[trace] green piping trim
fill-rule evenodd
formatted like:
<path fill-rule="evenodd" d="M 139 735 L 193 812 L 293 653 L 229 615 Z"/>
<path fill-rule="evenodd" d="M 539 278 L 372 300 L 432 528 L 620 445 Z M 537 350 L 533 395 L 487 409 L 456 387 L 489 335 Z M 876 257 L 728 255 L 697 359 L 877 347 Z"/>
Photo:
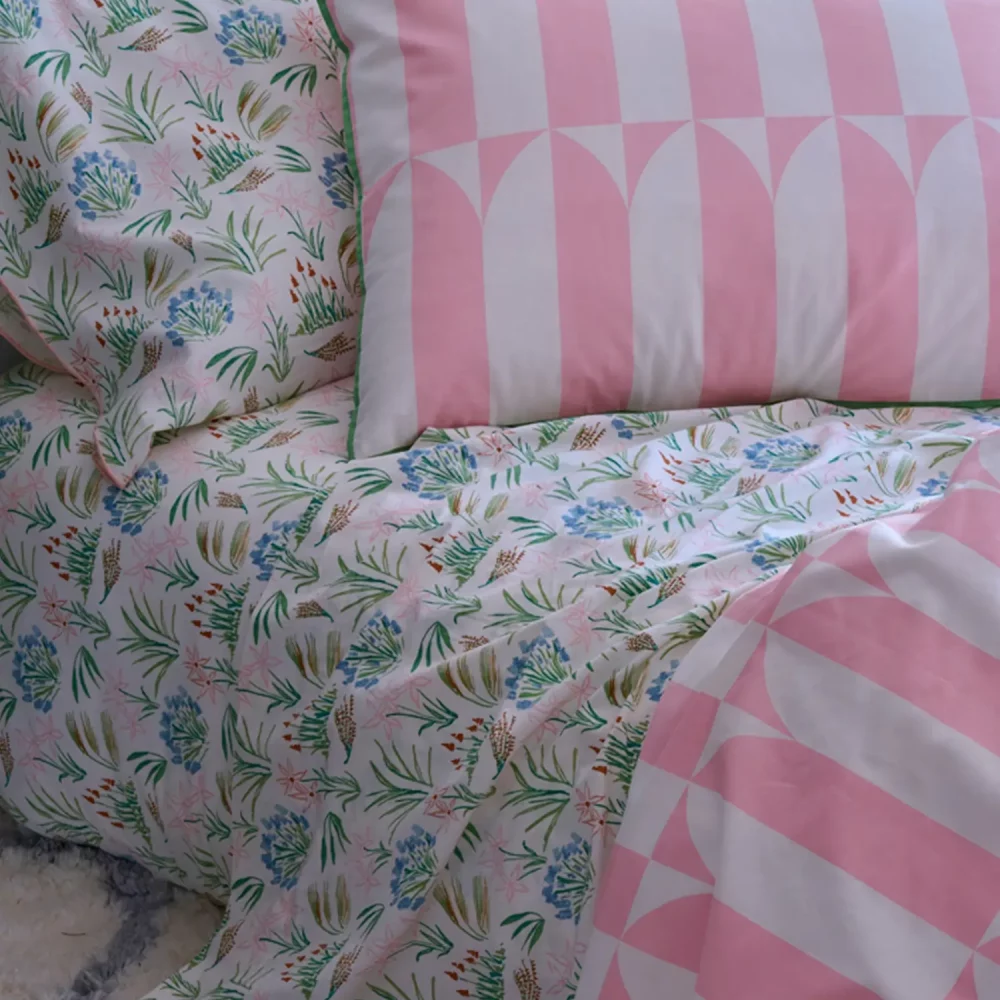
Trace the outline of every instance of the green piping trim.
<path fill-rule="evenodd" d="M 355 441 L 360 392 L 360 379 L 365 307 L 367 299 L 363 245 L 362 215 L 364 194 L 356 152 L 354 129 L 349 94 L 348 80 L 350 68 L 351 51 L 346 41 L 341 35 L 329 7 L 330 0 L 319 0 L 319 8 L 335 42 L 346 58 L 341 77 L 341 87 L 346 151 L 355 186 L 357 250 L 361 291 L 361 301 L 358 325 L 356 365 L 353 390 L 353 407 L 349 422 L 347 446 L 347 456 L 349 460 L 356 458 Z"/>

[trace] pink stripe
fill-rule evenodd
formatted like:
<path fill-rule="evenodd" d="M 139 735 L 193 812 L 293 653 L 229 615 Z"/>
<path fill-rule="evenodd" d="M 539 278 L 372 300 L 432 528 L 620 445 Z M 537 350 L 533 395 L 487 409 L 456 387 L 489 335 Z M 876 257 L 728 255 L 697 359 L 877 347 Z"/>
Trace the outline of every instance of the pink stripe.
<path fill-rule="evenodd" d="M 478 138 L 470 46 L 465 11 L 465 0 L 395 0 L 399 41 L 403 57 L 409 116 L 410 145 L 413 156 Z"/>
<path fill-rule="evenodd" d="M 633 376 L 631 252 L 628 208 L 620 191 L 605 167 L 580 145 L 558 132 L 551 135 L 554 185 L 561 339 L 561 415 L 577 415 L 619 410 L 628 406 Z"/>
<path fill-rule="evenodd" d="M 990 399 L 1000 398 L 1000 135 L 991 127 L 981 122 L 975 123 L 983 175 L 986 206 L 989 265 L 990 310 L 987 355 L 984 377 L 983 398 Z M 995 64 L 1000 65 L 1000 52 L 994 51 Z"/>
<path fill-rule="evenodd" d="M 1000 493 L 993 490 L 967 489 L 954 492 L 924 515 L 913 530 L 935 532 L 948 536 L 1000 567 L 1000 532 L 985 527 L 1000 525 Z"/>
<path fill-rule="evenodd" d="M 818 556 L 818 560 L 842 568 L 853 576 L 874 588 L 890 594 L 891 590 L 871 560 L 869 553 L 869 545 L 870 525 L 865 525 L 845 532 L 840 539 Z"/>
<path fill-rule="evenodd" d="M 968 961 L 954 986 L 944 1000 L 983 1000 L 977 988 L 975 978 L 975 960 L 973 955 Z"/>
<path fill-rule="evenodd" d="M 777 345 L 776 264 L 774 215 L 771 197 L 757 171 L 741 151 L 710 126 L 696 124 L 702 207 L 704 323 L 704 362 L 701 405 L 706 406 L 767 401 L 773 386 Z"/>
<path fill-rule="evenodd" d="M 847 978 L 716 900 L 711 908 L 697 989 L 699 997 L 709 1000 L 796 1000 L 880 1000 L 877 994 Z"/>
<path fill-rule="evenodd" d="M 1000 754 L 1000 687 L 997 683 L 997 660 L 914 608 L 895 599 L 833 598 L 814 602 L 792 612 L 773 624 L 771 629 L 840 664 L 892 692 L 996 754 Z M 887 655 L 887 636 L 891 636 L 891 655 Z"/>
<path fill-rule="evenodd" d="M 490 385 L 486 329 L 482 226 L 465 193 L 441 171 L 420 161 L 412 161 L 413 235 L 413 278 L 412 301 L 413 347 L 418 420 L 421 431 L 429 426 L 450 427 L 489 423 Z"/>
<path fill-rule="evenodd" d="M 548 99 L 549 123 L 551 128 L 621 123 L 621 113 L 613 39 L 606 0 L 537 0 L 537 4 Z"/>
<path fill-rule="evenodd" d="M 621 974 L 618 954 L 616 951 L 604 980 L 598 1000 L 639 1000 L 630 996 Z"/>
<path fill-rule="evenodd" d="M 919 333 L 919 273 L 916 206 L 912 191 L 892 157 L 875 140 L 850 123 L 838 121 L 844 187 L 848 256 L 848 321 L 840 398 L 858 400 L 889 400 L 909 398 L 913 382 Z"/>
<path fill-rule="evenodd" d="M 602 881 L 598 896 L 600 903 L 594 910 L 594 928 L 620 940 L 627 924 L 633 903 L 649 864 L 649 859 L 616 843 L 612 850 Z"/>
<path fill-rule="evenodd" d="M 815 7 L 825 50 L 835 112 L 840 115 L 902 114 L 903 110 L 894 59 L 887 28 L 879 0 L 814 0 Z"/>
<path fill-rule="evenodd" d="M 406 164 L 399 163 L 386 172 L 371 188 L 365 191 L 362 202 L 362 247 L 363 259 L 367 260 L 372 233 L 386 196 L 398 174 Z"/>
<path fill-rule="evenodd" d="M 715 883 L 715 876 L 706 864 L 692 838 L 688 818 L 688 790 L 685 789 L 678 804 L 668 819 L 650 857 L 658 863 L 687 875 L 712 887 Z"/>
<path fill-rule="evenodd" d="M 651 765 L 683 778 L 691 778 L 713 727 L 720 702 L 712 696 L 673 683 L 666 686 L 643 747 L 641 759 Z"/>
<path fill-rule="evenodd" d="M 762 93 L 754 39 L 745 0 L 677 0 L 686 52 L 693 108 L 695 118 L 721 118 L 756 117 L 764 114 Z"/>
<path fill-rule="evenodd" d="M 766 660 L 767 634 L 765 633 L 725 698 L 726 704 L 732 704 L 786 735 L 791 735 L 775 706 L 768 691 L 766 675 Z"/>
<path fill-rule="evenodd" d="M 995 917 L 1000 889 L 1000 858 L 972 843 L 825 756 L 793 741 L 755 737 L 734 737 L 726 741 L 694 780 L 783 836 L 854 877 L 923 920 L 974 949 Z M 893 649 L 893 656 L 906 663 L 905 655 Z"/>
<path fill-rule="evenodd" d="M 678 898 L 666 903 L 638 919 L 622 936 L 623 943 L 656 958 L 692 972 L 698 972 L 701 961 L 701 954 L 707 927 L 713 905 L 713 898 L 709 893 Z"/>
<path fill-rule="evenodd" d="M 1000 117 L 1000 56 L 997 51 L 1000 44 L 1000 4 L 983 0 L 946 0 L 953 34 L 961 63 L 972 114 L 976 116 L 989 117 Z"/>

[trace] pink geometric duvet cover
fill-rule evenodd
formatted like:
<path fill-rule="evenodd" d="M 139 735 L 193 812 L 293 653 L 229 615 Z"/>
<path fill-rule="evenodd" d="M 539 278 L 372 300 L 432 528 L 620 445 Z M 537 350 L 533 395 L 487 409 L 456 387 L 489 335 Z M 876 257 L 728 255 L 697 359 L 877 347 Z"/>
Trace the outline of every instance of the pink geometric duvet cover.
<path fill-rule="evenodd" d="M 1000 442 L 995 435 L 975 445 L 956 472 L 948 495 L 926 511 L 863 525 L 815 544 L 785 574 L 737 601 L 684 663 L 663 696 L 640 759 L 628 810 L 600 891 L 579 1000 L 807 1000 L 986 1000 L 1000 996 L 1000 637 L 996 626 L 1000 584 Z"/>

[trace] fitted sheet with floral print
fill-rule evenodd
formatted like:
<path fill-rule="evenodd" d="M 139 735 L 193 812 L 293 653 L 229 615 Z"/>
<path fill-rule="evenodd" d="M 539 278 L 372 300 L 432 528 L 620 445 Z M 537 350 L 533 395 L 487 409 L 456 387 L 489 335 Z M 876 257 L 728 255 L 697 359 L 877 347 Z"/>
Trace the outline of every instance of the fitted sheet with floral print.
<path fill-rule="evenodd" d="M 93 404 L 65 378 L 24 366 L 0 382 L 0 798 L 29 827 L 136 858 L 159 874 L 227 903 L 224 926 L 193 964 L 157 989 L 157 998 L 400 1000 L 574 997 L 590 936 L 594 894 L 625 809 L 652 710 L 680 662 L 737 595 L 783 572 L 811 539 L 866 520 L 938 502 L 965 450 L 1000 426 L 992 410 L 896 408 L 857 411 L 804 400 L 754 410 L 595 416 L 508 430 L 429 431 L 411 451 L 362 462 L 340 459 L 351 399 L 343 384 L 311 393 L 289 405 L 187 431 L 158 448 L 125 491 L 101 479 L 87 458 Z"/>

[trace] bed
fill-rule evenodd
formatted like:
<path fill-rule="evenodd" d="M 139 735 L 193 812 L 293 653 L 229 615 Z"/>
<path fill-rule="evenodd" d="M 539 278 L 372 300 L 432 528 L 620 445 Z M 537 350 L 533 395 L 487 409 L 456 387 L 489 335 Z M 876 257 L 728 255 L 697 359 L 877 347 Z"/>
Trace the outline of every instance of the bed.
<path fill-rule="evenodd" d="M 851 409 L 806 399 L 757 408 L 589 416 L 521 427 L 427 431 L 410 451 L 350 463 L 341 456 L 353 396 L 342 382 L 289 403 L 189 430 L 160 445 L 124 491 L 104 480 L 91 461 L 94 403 L 68 378 L 25 364 L 0 381 L 0 626 L 0 796 L 19 820 L 52 836 L 98 845 L 226 904 L 225 924 L 195 962 L 163 985 L 156 997 L 376 997 L 381 998 L 595 996 L 626 926 L 607 922 L 624 875 L 615 838 L 634 849 L 664 813 L 637 805 L 636 776 L 648 787 L 646 758 L 669 739 L 674 677 L 712 675 L 713 648 L 750 616 L 747 602 L 785 586 L 815 549 L 936 512 L 960 468 L 965 488 L 987 487 L 968 471 L 1000 424 L 1000 412 L 987 407 Z"/>

